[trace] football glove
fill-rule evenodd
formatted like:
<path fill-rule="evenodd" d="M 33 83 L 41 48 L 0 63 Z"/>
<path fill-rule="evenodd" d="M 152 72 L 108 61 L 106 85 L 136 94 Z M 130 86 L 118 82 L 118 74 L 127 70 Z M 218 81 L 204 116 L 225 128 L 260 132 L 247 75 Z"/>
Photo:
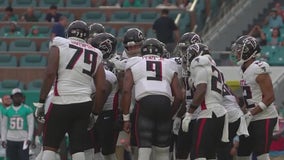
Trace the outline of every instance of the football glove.
<path fill-rule="evenodd" d="M 36 118 L 38 122 L 44 124 L 45 122 L 45 118 L 44 107 L 44 103 L 42 103 L 36 102 L 38 103 L 34 103 L 32 104 L 36 107 L 35 111 L 34 115 L 35 113 L 35 118 Z"/>
<path fill-rule="evenodd" d="M 92 112 L 89 116 L 89 122 L 87 130 L 89 131 L 90 130 L 93 128 L 98 117 L 99 116 L 93 113 Z"/>
<path fill-rule="evenodd" d="M 176 117 L 173 122 L 173 126 L 172 130 L 173 134 L 178 135 L 181 124 L 181 118 L 177 117 Z"/>
<path fill-rule="evenodd" d="M 192 118 L 192 114 L 187 112 L 186 111 L 184 119 L 182 121 L 182 129 L 184 132 L 188 132 L 189 127 L 189 123 L 190 123 Z"/>

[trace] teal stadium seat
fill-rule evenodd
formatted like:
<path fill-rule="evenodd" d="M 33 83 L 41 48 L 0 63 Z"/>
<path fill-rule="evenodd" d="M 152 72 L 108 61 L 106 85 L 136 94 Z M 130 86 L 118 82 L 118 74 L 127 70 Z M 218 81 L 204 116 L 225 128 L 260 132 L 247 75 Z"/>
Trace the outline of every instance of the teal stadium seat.
<path fill-rule="evenodd" d="M 134 22 L 134 14 L 130 12 L 124 11 L 117 11 L 115 12 L 111 15 L 110 20 L 112 22 Z"/>
<path fill-rule="evenodd" d="M 118 2 L 118 0 L 107 0 L 107 5 L 112 6 L 116 5 Z"/>
<path fill-rule="evenodd" d="M 27 90 L 40 90 L 42 85 L 43 81 L 42 79 L 37 79 L 30 81 L 27 85 Z"/>
<path fill-rule="evenodd" d="M 34 10 L 34 15 L 37 17 L 38 21 L 43 21 L 45 18 L 45 14 L 43 14 L 43 12 L 39 10 Z"/>
<path fill-rule="evenodd" d="M 68 19 L 68 21 L 72 22 L 73 21 L 75 20 L 75 17 L 73 13 L 66 11 L 60 11 L 60 13 Z"/>
<path fill-rule="evenodd" d="M 269 57 L 268 61 L 269 65 L 274 66 L 284 66 L 284 59 L 283 55 L 275 54 L 277 55 L 275 55 L 271 57 Z"/>
<path fill-rule="evenodd" d="M 152 28 L 149 28 L 146 33 L 146 37 L 149 38 L 156 38 L 156 34 L 153 30 Z"/>
<path fill-rule="evenodd" d="M 40 0 L 39 3 L 39 7 L 50 7 L 52 5 L 56 5 L 58 7 L 64 7 L 64 0 Z"/>
<path fill-rule="evenodd" d="M 90 7 L 91 5 L 90 0 L 67 0 L 66 3 L 66 7 Z"/>
<path fill-rule="evenodd" d="M 12 2 L 12 6 L 15 7 L 23 7 L 36 6 L 37 4 L 36 0 L 13 0 Z"/>
<path fill-rule="evenodd" d="M 37 26 L 38 30 L 39 30 L 39 34 L 40 34 L 45 37 L 49 37 L 51 33 L 51 28 L 48 26 Z M 30 28 L 28 32 L 31 33 L 33 28 Z"/>
<path fill-rule="evenodd" d="M 49 45 L 50 41 L 48 40 L 43 42 L 42 42 L 40 46 L 40 51 L 43 52 L 48 52 L 49 48 Z"/>
<path fill-rule="evenodd" d="M 19 66 L 22 67 L 45 67 L 47 64 L 47 58 L 41 55 L 37 55 L 31 54 L 33 55 L 26 55 L 21 57 L 20 59 Z"/>
<path fill-rule="evenodd" d="M 36 43 L 34 41 L 27 39 L 23 39 L 19 40 L 15 40 L 10 43 L 9 48 L 9 52 L 35 52 L 36 50 Z"/>
<path fill-rule="evenodd" d="M 87 22 L 95 22 L 99 23 L 104 22 L 106 21 L 106 17 L 105 13 L 101 12 L 93 12 L 89 11 L 91 12 L 86 12 L 82 14 L 81 19 Z"/>
<path fill-rule="evenodd" d="M 116 29 L 110 26 L 105 26 L 105 32 L 109 33 L 115 36 L 117 35 L 116 30 Z"/>
<path fill-rule="evenodd" d="M 4 81 L 0 82 L 0 90 L 2 91 L 6 90 L 10 90 L 10 91 L 15 88 L 25 89 L 24 88 L 24 83 L 18 80 L 14 79 L 5 79 L 7 80 L 2 80 Z"/>
<path fill-rule="evenodd" d="M 4 34 L 9 32 L 10 28 L 10 26 L 8 25 L 6 25 L 0 28 L 0 36 L 4 36 Z M 17 31 L 18 31 L 22 33 L 21 36 L 24 36 L 25 34 L 25 29 L 21 27 L 17 27 Z"/>
<path fill-rule="evenodd" d="M 266 45 L 268 46 L 263 46 L 261 47 L 261 51 L 262 55 L 268 58 L 274 56 L 278 51 L 279 53 L 279 47 L 275 46 L 274 46 Z"/>
<path fill-rule="evenodd" d="M 0 41 L 0 51 L 7 51 L 8 47 L 7 43 L 4 41 Z"/>
<path fill-rule="evenodd" d="M 0 6 L 8 6 L 9 5 L 9 1 L 7 0 L 0 0 Z M 1 17 L 0 17 L 1 19 L 3 18 Z"/>
<path fill-rule="evenodd" d="M 136 16 L 136 22 L 149 22 L 153 23 L 158 17 L 158 13 L 156 12 L 140 12 L 142 13 L 138 13 Z"/>
<path fill-rule="evenodd" d="M 0 67 L 17 67 L 17 59 L 16 57 L 9 54 L 0 54 Z"/>

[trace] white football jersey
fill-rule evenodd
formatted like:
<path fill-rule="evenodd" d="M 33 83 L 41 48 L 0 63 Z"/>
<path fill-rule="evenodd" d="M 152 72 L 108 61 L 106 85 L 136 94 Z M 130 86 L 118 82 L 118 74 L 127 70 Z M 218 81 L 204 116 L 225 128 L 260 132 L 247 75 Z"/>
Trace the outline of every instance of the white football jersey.
<path fill-rule="evenodd" d="M 89 44 L 82 40 L 73 38 L 66 39 L 61 37 L 55 37 L 52 42 L 51 46 L 57 46 L 59 49 L 59 64 L 58 73 L 54 85 L 54 96 L 51 103 L 58 104 L 62 104 L 79 103 L 88 101 L 92 101 L 90 96 L 92 92 L 91 87 L 90 88 L 92 82 L 93 76 L 102 60 L 102 54 L 100 50 L 93 47 Z"/>
<path fill-rule="evenodd" d="M 211 118 L 213 112 L 215 113 L 217 117 L 223 116 L 227 112 L 222 104 L 223 99 L 222 92 L 223 92 L 224 78 L 223 74 L 216 66 L 214 61 L 211 57 L 210 55 L 206 55 L 202 56 L 199 56 L 194 58 L 191 63 L 190 68 L 191 75 L 194 87 L 195 87 L 199 84 L 207 83 L 207 88 L 204 101 L 201 104 L 201 111 L 198 116 L 198 118 Z"/>
<path fill-rule="evenodd" d="M 137 57 L 129 58 L 126 64 L 126 69 L 130 68 L 132 72 L 134 82 L 135 86 L 134 85 L 135 93 L 135 98 L 137 101 L 146 96 L 151 95 L 163 95 L 168 97 L 172 100 L 173 100 L 171 88 L 170 84 L 171 84 L 174 73 L 177 73 L 176 64 L 171 60 L 162 58 L 156 55 L 146 55 L 142 57 Z"/>
<path fill-rule="evenodd" d="M 105 103 L 103 107 L 103 111 L 109 110 L 113 110 L 114 109 L 114 105 L 118 105 L 118 104 L 114 104 L 115 100 L 113 99 L 117 97 L 114 97 L 119 95 L 116 95 L 118 90 L 117 76 L 116 78 L 115 74 L 108 70 L 105 70 L 106 78 L 106 79 L 110 84 L 111 82 L 112 88 L 112 90 Z M 96 89 L 94 83 L 92 83 L 92 92 L 95 93 L 96 91 Z M 118 99 L 117 102 L 118 103 Z"/>
<path fill-rule="evenodd" d="M 227 87 L 228 86 L 224 85 L 223 96 L 224 96 L 223 99 L 223 105 L 226 109 L 227 110 L 229 123 L 232 123 L 239 119 L 243 114 L 242 110 L 241 110 L 240 106 L 239 106 L 235 96 L 232 93 Z"/>
<path fill-rule="evenodd" d="M 182 70 L 183 72 L 182 65 L 182 59 L 179 57 L 173 57 L 168 59 L 173 60 L 171 61 L 175 62 L 178 73 L 178 78 L 181 79 L 182 77 Z"/>
<path fill-rule="evenodd" d="M 269 65 L 265 62 L 261 61 L 254 61 L 242 74 L 240 84 L 242 88 L 243 92 L 243 96 L 248 109 L 255 107 L 255 103 L 256 104 L 262 101 L 262 93 L 259 85 L 256 81 L 256 77 L 260 74 L 270 74 L 270 69 Z M 277 111 L 274 104 L 272 103 L 271 105 L 267 107 L 267 109 L 255 115 L 252 120 L 257 120 L 277 117 Z"/>

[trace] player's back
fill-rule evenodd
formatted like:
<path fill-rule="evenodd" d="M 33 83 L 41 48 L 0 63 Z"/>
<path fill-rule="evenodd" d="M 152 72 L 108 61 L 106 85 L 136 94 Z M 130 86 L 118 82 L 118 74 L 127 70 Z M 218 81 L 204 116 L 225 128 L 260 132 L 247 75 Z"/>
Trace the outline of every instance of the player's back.
<path fill-rule="evenodd" d="M 134 82 L 135 84 L 135 97 L 137 101 L 143 97 L 150 95 L 164 95 L 170 98 L 172 98 L 171 86 L 170 85 L 175 72 L 176 74 L 177 72 L 176 65 L 174 61 L 167 59 L 165 59 L 155 55 L 146 55 L 142 57 L 135 57 L 128 59 L 126 66 L 126 69 L 131 68 L 132 73 Z"/>
<path fill-rule="evenodd" d="M 80 41 L 76 38 L 75 40 L 71 38 L 67 39 L 59 37 L 55 37 L 52 44 L 59 48 L 59 64 L 58 73 L 55 81 L 54 88 L 54 94 L 53 103 L 60 104 L 78 103 L 87 101 L 91 101 L 90 96 L 92 92 L 91 88 L 92 78 L 93 74 L 95 73 L 97 69 L 99 64 L 101 63 L 102 57 L 101 51 L 84 42 L 85 41 Z"/>

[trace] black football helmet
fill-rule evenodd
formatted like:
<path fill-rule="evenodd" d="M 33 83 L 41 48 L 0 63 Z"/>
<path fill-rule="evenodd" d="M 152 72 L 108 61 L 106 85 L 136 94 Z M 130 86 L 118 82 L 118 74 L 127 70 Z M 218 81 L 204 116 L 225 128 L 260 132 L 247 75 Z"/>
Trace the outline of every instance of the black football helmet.
<path fill-rule="evenodd" d="M 261 51 L 261 50 L 260 46 L 258 42 L 254 37 L 248 35 L 244 35 L 240 37 L 232 44 L 232 45 L 231 49 L 233 56 L 237 58 L 237 63 L 238 65 L 242 65 L 245 61 L 246 62 L 252 58 L 256 58 L 259 54 Z"/>
<path fill-rule="evenodd" d="M 66 34 L 67 38 L 71 37 L 75 37 L 85 40 L 89 35 L 89 29 L 87 23 L 81 20 L 76 20 L 72 22 L 71 22 L 67 28 L 66 30 Z"/>
<path fill-rule="evenodd" d="M 90 36 L 94 36 L 96 34 L 105 32 L 105 28 L 102 24 L 98 23 L 91 23 L 93 24 L 89 25 L 89 34 Z"/>
<path fill-rule="evenodd" d="M 128 29 L 124 35 L 123 40 L 123 44 L 125 48 L 126 53 L 131 55 L 132 54 L 137 54 L 137 52 L 141 52 L 140 51 L 140 47 L 139 48 L 139 49 L 129 50 L 129 48 L 130 46 L 141 46 L 142 45 L 145 38 L 144 34 L 143 33 L 140 29 L 136 28 L 132 28 Z"/>
<path fill-rule="evenodd" d="M 141 54 L 144 55 L 152 54 L 160 56 L 163 55 L 164 51 L 164 50 L 163 46 L 160 41 L 155 38 L 150 38 L 146 39 L 142 45 L 141 50 Z"/>
<path fill-rule="evenodd" d="M 189 46 L 196 43 L 202 43 L 202 40 L 199 35 L 194 32 L 187 32 L 183 34 L 178 42 L 177 46 L 175 50 L 175 52 L 178 52 L 174 54 L 177 56 L 181 56 L 180 57 L 185 54 L 186 54 L 186 50 L 188 47 Z"/>
<path fill-rule="evenodd" d="M 117 39 L 111 34 L 106 32 L 104 33 L 99 33 L 92 37 L 90 44 L 94 47 L 100 49 L 103 54 L 103 59 L 107 59 L 113 55 L 114 54 L 115 54 L 117 46 Z"/>
<path fill-rule="evenodd" d="M 204 44 L 200 43 L 197 43 L 190 45 L 187 49 L 185 54 L 182 55 L 182 62 L 183 68 L 187 70 L 188 72 L 190 68 L 190 65 L 192 61 L 195 57 L 204 55 L 209 54 L 210 54 L 208 46 Z"/>

